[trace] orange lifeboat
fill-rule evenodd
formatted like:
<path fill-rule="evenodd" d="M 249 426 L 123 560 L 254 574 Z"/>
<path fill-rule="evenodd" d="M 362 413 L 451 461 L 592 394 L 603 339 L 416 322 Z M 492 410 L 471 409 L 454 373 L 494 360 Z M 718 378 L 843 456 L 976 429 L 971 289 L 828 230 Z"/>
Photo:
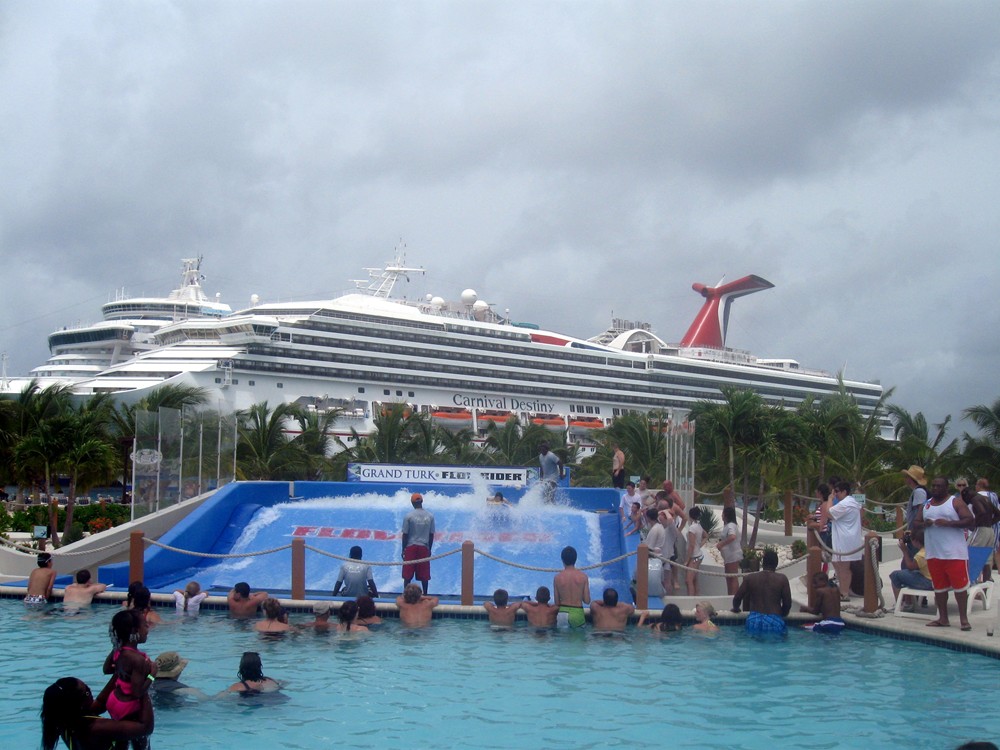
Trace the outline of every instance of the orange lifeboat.
<path fill-rule="evenodd" d="M 478 414 L 478 420 L 481 426 L 485 426 L 485 423 L 491 422 L 495 423 L 498 427 L 504 426 L 513 416 L 510 412 L 500 411 L 483 411 Z"/>
<path fill-rule="evenodd" d="M 595 430 L 604 429 L 604 424 L 600 418 L 590 417 L 570 417 L 569 427 L 570 433 L 581 434 L 589 434 Z"/>
<path fill-rule="evenodd" d="M 531 419 L 531 424 L 540 425 L 551 431 L 562 431 L 566 429 L 566 424 L 564 420 L 561 416 L 553 414 L 536 414 Z"/>
<path fill-rule="evenodd" d="M 442 407 L 436 409 L 431 412 L 432 421 L 436 424 L 450 430 L 458 430 L 470 428 L 472 424 L 472 413 L 467 409 L 459 407 Z"/>

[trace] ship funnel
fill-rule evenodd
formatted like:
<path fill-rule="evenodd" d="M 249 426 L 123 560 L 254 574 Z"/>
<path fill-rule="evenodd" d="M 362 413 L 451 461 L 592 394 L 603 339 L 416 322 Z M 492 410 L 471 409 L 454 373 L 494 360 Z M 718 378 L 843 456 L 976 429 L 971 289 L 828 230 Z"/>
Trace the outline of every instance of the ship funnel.
<path fill-rule="evenodd" d="M 692 288 L 704 297 L 706 301 L 680 343 L 681 347 L 702 347 L 725 348 L 730 308 L 733 300 L 742 296 L 772 288 L 772 283 L 756 275 L 751 275 L 717 287 L 709 287 L 700 283 L 693 284 Z"/>

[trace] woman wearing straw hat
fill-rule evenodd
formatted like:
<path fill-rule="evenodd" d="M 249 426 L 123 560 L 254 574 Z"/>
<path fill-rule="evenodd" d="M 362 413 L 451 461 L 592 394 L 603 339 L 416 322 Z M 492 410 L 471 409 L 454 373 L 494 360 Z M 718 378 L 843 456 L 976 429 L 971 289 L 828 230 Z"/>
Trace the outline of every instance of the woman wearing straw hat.
<path fill-rule="evenodd" d="M 907 469 L 901 471 L 904 481 L 911 490 L 909 501 L 906 507 L 906 525 L 908 530 L 912 531 L 914 522 L 918 511 L 926 502 L 928 497 L 926 490 L 927 480 L 923 468 L 917 465 L 912 465 Z"/>

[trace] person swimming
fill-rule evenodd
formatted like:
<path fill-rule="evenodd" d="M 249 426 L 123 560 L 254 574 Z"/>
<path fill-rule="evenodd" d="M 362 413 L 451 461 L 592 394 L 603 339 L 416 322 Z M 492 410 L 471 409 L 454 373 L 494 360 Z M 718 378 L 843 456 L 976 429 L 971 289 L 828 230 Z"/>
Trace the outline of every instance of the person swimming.
<path fill-rule="evenodd" d="M 244 696 L 252 696 L 276 692 L 281 689 L 282 683 L 263 674 L 262 663 L 259 653 L 255 652 L 244 652 L 241 658 L 238 671 L 238 681 L 234 683 L 227 689 L 226 693 L 238 693 Z"/>

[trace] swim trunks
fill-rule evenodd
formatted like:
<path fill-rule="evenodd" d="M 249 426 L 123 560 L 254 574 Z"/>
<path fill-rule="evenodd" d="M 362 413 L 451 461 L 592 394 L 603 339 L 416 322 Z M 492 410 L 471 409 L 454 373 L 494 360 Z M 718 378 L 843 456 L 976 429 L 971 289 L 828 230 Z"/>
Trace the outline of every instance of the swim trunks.
<path fill-rule="evenodd" d="M 408 580 L 414 577 L 420 581 L 429 581 L 431 577 L 430 572 L 430 561 L 423 561 L 425 562 L 413 563 L 407 562 L 402 569 L 402 575 L 404 579 Z M 403 552 L 403 557 L 404 561 L 419 560 L 430 557 L 430 551 L 426 546 L 420 545 L 408 545 Z"/>
<path fill-rule="evenodd" d="M 586 622 L 586 617 L 583 608 L 569 605 L 561 605 L 557 617 L 557 626 L 564 628 L 581 628 L 585 626 Z"/>
<path fill-rule="evenodd" d="M 746 632 L 751 635 L 785 635 L 787 632 L 787 627 L 783 619 L 777 615 L 754 612 L 750 612 L 745 622 Z"/>
<path fill-rule="evenodd" d="M 840 618 L 829 618 L 804 627 L 816 633 L 835 634 L 839 633 L 845 628 L 845 622 Z"/>
<path fill-rule="evenodd" d="M 46 604 L 47 600 L 45 596 L 41 595 L 29 595 L 25 596 L 23 601 L 25 605 L 32 606 L 37 606 Z"/>

